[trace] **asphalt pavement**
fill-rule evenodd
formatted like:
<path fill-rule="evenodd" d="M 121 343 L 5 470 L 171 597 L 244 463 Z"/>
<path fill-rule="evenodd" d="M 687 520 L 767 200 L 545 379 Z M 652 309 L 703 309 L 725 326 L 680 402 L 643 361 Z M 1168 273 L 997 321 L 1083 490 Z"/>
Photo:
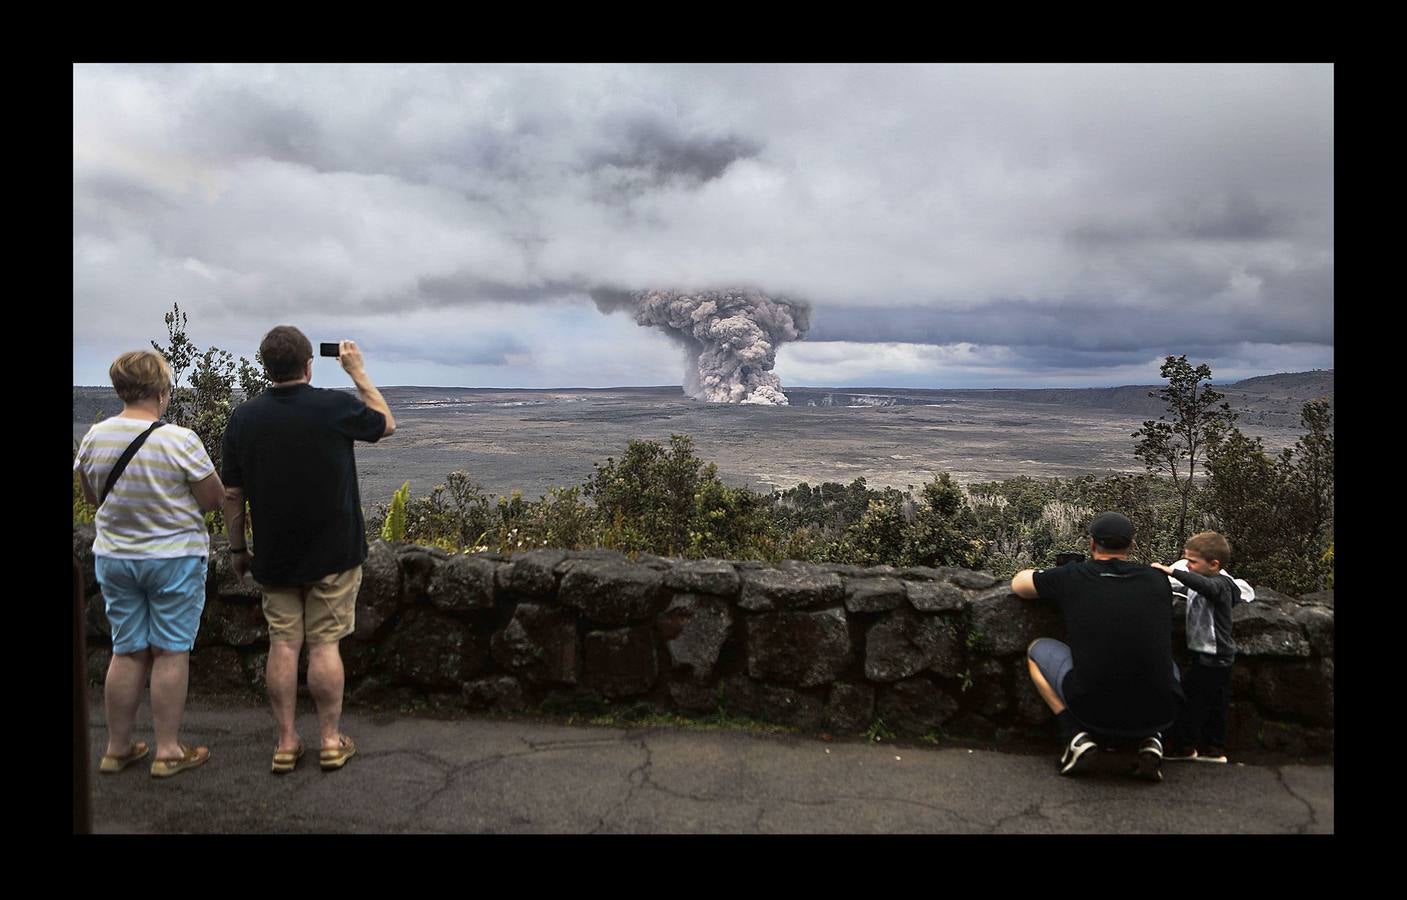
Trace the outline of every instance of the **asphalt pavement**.
<path fill-rule="evenodd" d="M 265 706 L 194 700 L 185 715 L 182 739 L 212 748 L 208 764 L 167 779 L 150 778 L 148 761 L 111 776 L 96 772 L 106 737 L 103 707 L 96 697 L 89 704 L 93 831 L 107 833 L 943 834 L 1208 833 L 1329 834 L 1334 832 L 1334 766 L 1166 763 L 1160 785 L 1126 776 L 1131 757 L 1106 752 L 1093 773 L 1073 778 L 1057 776 L 1054 756 L 949 747 L 677 727 L 628 728 L 567 725 L 535 719 L 442 718 L 350 711 L 342 726 L 360 750 L 341 771 L 322 772 L 313 746 L 294 773 L 277 777 L 269 772 L 275 732 Z M 316 743 L 316 717 L 301 701 L 299 723 L 305 741 Z M 138 715 L 135 738 L 153 742 L 146 704 Z"/>

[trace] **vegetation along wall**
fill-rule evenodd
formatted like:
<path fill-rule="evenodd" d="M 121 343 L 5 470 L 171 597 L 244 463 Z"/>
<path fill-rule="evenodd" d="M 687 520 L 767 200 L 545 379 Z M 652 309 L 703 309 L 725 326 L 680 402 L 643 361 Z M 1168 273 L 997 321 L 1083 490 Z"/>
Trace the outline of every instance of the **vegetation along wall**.
<path fill-rule="evenodd" d="M 514 554 L 452 554 L 439 549 L 374 541 L 365 568 L 354 634 L 342 643 L 350 708 L 388 705 L 503 712 L 561 711 L 650 707 L 690 715 L 723 714 L 838 734 L 885 733 L 912 738 L 961 736 L 992 741 L 1050 740 L 1052 718 L 1028 681 L 1023 652 L 1036 636 L 1064 637 L 1059 614 L 1040 602 L 1020 601 L 993 575 L 967 569 L 669 559 L 641 554 L 634 561 L 615 551 L 538 550 Z M 1334 624 L 1332 590 L 1295 598 L 1258 587 L 1256 602 L 1238 606 L 1233 617 L 1240 651 L 1233 683 L 1231 747 L 1290 755 L 1332 753 Z M 191 662 L 191 694 L 261 693 L 268 641 L 257 585 L 236 583 L 221 538 L 213 539 L 205 614 Z M 90 679 L 101 681 L 111 652 L 109 631 L 93 573 L 93 525 L 74 527 L 74 551 L 85 571 Z M 1169 611 L 1175 649 L 1184 647 L 1182 601 Z"/>

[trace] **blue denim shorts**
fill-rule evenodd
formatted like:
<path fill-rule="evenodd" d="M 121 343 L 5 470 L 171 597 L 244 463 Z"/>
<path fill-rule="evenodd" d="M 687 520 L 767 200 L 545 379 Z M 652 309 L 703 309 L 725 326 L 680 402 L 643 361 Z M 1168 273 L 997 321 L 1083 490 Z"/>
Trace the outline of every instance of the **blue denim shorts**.
<path fill-rule="evenodd" d="M 104 597 L 106 614 L 112 629 L 113 653 L 132 654 L 154 647 L 173 652 L 184 652 L 192 649 L 204 607 L 207 561 L 204 556 L 138 560 L 99 557 L 95 559 L 96 574 Z"/>
<path fill-rule="evenodd" d="M 1047 683 L 1059 698 L 1062 704 L 1069 705 L 1063 693 L 1063 682 L 1066 676 L 1073 668 L 1073 661 L 1070 647 L 1063 642 L 1050 638 L 1039 638 L 1029 647 L 1027 655 L 1037 666 Z"/>

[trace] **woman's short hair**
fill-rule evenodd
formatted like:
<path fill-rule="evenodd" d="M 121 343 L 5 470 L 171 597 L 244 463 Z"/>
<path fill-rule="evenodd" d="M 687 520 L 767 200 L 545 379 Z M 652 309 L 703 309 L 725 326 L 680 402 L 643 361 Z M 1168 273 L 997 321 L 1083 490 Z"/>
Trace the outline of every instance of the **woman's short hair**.
<path fill-rule="evenodd" d="M 122 354 L 110 365 L 109 376 L 116 393 L 126 403 L 133 403 L 148 399 L 155 399 L 172 388 L 173 379 L 170 366 L 162 354 L 154 350 L 140 350 Z"/>
<path fill-rule="evenodd" d="M 273 328 L 265 336 L 260 344 L 259 353 L 268 376 L 272 382 L 284 382 L 298 379 L 303 376 L 307 362 L 313 358 L 311 343 L 305 335 L 294 326 L 281 325 Z"/>

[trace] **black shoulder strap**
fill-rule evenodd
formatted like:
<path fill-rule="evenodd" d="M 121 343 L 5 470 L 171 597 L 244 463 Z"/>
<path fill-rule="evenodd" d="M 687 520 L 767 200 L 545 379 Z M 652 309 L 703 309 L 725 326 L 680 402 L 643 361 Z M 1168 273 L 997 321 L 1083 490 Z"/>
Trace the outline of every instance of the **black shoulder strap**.
<path fill-rule="evenodd" d="M 166 423 L 161 420 L 157 420 L 146 430 L 136 437 L 119 458 L 105 481 L 99 501 L 99 507 L 103 503 L 111 491 L 114 485 L 140 447 L 143 445 L 152 432 Z"/>

